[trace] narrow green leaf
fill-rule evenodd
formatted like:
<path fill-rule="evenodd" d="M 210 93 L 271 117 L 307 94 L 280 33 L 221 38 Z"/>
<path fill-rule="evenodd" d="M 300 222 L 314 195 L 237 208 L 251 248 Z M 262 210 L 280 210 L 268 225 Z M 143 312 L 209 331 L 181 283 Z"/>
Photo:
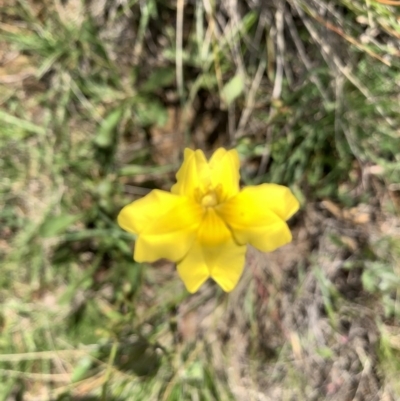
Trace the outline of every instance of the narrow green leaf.
<path fill-rule="evenodd" d="M 163 104 L 159 101 L 157 99 L 141 98 L 135 106 L 134 111 L 137 117 L 139 124 L 144 127 L 149 126 L 155 124 L 159 126 L 164 126 L 168 120 L 168 116 L 167 111 Z"/>
<path fill-rule="evenodd" d="M 21 119 L 10 114 L 2 110 L 0 110 L 0 120 L 1 122 L 16 126 L 18 128 L 24 130 L 28 132 L 35 133 L 39 135 L 45 135 L 46 133 L 46 129 L 35 124 L 31 122 Z"/>
<path fill-rule="evenodd" d="M 72 373 L 71 382 L 74 383 L 79 381 L 83 379 L 86 375 L 92 365 L 92 359 L 89 357 L 83 357 L 77 364 L 77 365 Z"/>
<path fill-rule="evenodd" d="M 74 215 L 64 214 L 59 216 L 53 217 L 54 216 L 49 216 L 40 228 L 40 234 L 43 238 L 47 238 L 52 237 L 58 235 L 62 233 L 74 223 L 81 218 L 79 215 Z"/>
<path fill-rule="evenodd" d="M 129 165 L 122 167 L 119 171 L 119 175 L 122 176 L 130 176 L 140 174 L 161 174 L 171 172 L 175 170 L 176 166 L 172 165 L 158 166 L 153 166 L 133 165 Z"/>
<path fill-rule="evenodd" d="M 226 83 L 221 92 L 221 96 L 224 101 L 228 106 L 243 93 L 244 88 L 244 84 L 242 76 L 237 74 L 231 80 Z"/>
<path fill-rule="evenodd" d="M 122 116 L 122 112 L 123 112 L 121 108 L 116 108 L 109 113 L 103 121 L 100 126 L 94 141 L 97 146 L 104 148 L 110 147 L 113 142 L 115 134 L 115 130 Z"/>
<path fill-rule="evenodd" d="M 175 79 L 175 69 L 168 67 L 159 68 L 152 72 L 147 80 L 143 85 L 141 89 L 144 92 L 153 92 L 158 89 L 171 85 Z"/>

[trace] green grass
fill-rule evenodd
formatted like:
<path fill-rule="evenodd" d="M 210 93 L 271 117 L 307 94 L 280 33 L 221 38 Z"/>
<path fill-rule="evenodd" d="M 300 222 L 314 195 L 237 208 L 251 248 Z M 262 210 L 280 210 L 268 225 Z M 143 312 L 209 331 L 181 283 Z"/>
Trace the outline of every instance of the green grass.
<path fill-rule="evenodd" d="M 105 400 L 345 400 L 350 393 L 355 400 L 398 399 L 400 391 L 397 381 L 400 330 L 399 265 L 399 93 L 398 7 L 389 7 L 374 1 L 339 1 L 336 7 L 299 0 L 288 1 L 284 7 L 241 1 L 237 9 L 223 6 L 229 2 L 130 1 L 84 4 L 78 1 L 37 3 L 26 0 L 14 0 L 0 10 L 0 198 L 3 206 L 0 211 L 0 400 Z M 242 160 L 242 184 L 274 182 L 290 186 L 302 204 L 302 211 L 293 220 L 294 243 L 287 248 L 265 257 L 252 253 L 238 289 L 227 295 L 211 284 L 192 297 L 185 291 L 172 265 L 164 261 L 154 266 L 138 264 L 132 260 L 133 237 L 120 229 L 115 221 L 120 208 L 154 188 L 170 189 L 185 145 L 210 152 L 220 146 L 237 148 Z M 324 207 L 323 199 L 337 206 L 339 213 Z M 361 223 L 355 219 L 358 214 L 368 218 Z"/>

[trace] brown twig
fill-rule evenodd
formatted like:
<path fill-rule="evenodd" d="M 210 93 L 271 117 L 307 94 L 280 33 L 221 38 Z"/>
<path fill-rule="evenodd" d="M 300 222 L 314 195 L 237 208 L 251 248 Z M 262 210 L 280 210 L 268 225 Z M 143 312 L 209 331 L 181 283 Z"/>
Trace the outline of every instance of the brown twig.
<path fill-rule="evenodd" d="M 390 62 L 368 48 L 360 43 L 355 39 L 351 36 L 346 34 L 342 29 L 325 20 L 320 16 L 313 13 L 309 10 L 307 10 L 308 15 L 309 15 L 323 26 L 342 37 L 344 39 L 366 53 L 382 62 L 383 63 L 388 66 L 392 66 Z M 399 54 L 396 55 L 399 56 Z"/>
<path fill-rule="evenodd" d="M 396 0 L 374 0 L 377 2 L 382 4 L 389 5 L 400 6 L 400 1 Z"/>

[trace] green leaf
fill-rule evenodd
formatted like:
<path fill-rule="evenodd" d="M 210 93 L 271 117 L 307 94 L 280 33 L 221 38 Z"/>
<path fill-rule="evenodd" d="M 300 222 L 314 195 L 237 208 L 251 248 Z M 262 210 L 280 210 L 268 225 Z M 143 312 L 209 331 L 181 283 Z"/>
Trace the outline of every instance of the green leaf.
<path fill-rule="evenodd" d="M 143 127 L 146 127 L 155 124 L 161 126 L 165 125 L 167 121 L 168 117 L 167 111 L 161 102 L 155 99 L 142 98 L 135 106 L 134 112 L 135 111 L 139 124 Z"/>
<path fill-rule="evenodd" d="M 77 365 L 72 373 L 71 382 L 73 383 L 77 382 L 81 380 L 86 376 L 92 365 L 92 358 L 88 357 L 83 357 L 77 364 Z"/>
<path fill-rule="evenodd" d="M 74 223 L 82 217 L 78 215 L 73 215 L 66 214 L 54 217 L 49 215 L 47 219 L 40 228 L 40 234 L 43 238 L 47 238 L 55 236 L 60 234 L 68 228 Z"/>
<path fill-rule="evenodd" d="M 114 140 L 115 130 L 122 116 L 122 112 L 123 112 L 121 108 L 118 108 L 111 111 L 106 117 L 101 124 L 99 128 L 96 136 L 94 140 L 96 145 L 103 148 L 107 148 L 111 146 Z"/>
<path fill-rule="evenodd" d="M 244 84 L 243 79 L 241 75 L 237 74 L 231 80 L 226 83 L 221 92 L 221 96 L 223 100 L 228 106 L 243 93 L 244 88 Z"/>
<path fill-rule="evenodd" d="M 43 136 L 46 134 L 46 129 L 35 124 L 29 121 L 21 119 L 10 114 L 4 111 L 0 110 L 0 122 L 7 124 L 9 124 L 16 127 L 16 128 L 24 130 L 24 131 L 34 133 Z"/>
<path fill-rule="evenodd" d="M 364 271 L 361 277 L 363 286 L 366 291 L 371 292 L 375 292 L 377 288 L 378 282 L 378 280 L 372 272 L 368 270 Z"/>
<path fill-rule="evenodd" d="M 326 359 L 330 359 L 330 360 L 334 358 L 334 352 L 328 347 L 321 347 L 316 349 L 317 354 L 321 356 L 322 358 Z"/>
<path fill-rule="evenodd" d="M 172 165 L 156 166 L 131 165 L 130 165 L 129 165 L 122 167 L 119 171 L 119 175 L 122 176 L 129 176 L 141 174 L 159 174 L 168 173 L 176 170 L 176 166 Z"/>
<path fill-rule="evenodd" d="M 143 85 L 141 89 L 144 92 L 153 92 L 158 89 L 171 85 L 175 79 L 175 70 L 172 68 L 166 67 L 164 68 L 159 68 L 152 72 L 148 79 Z"/>
<path fill-rule="evenodd" d="M 200 361 L 195 361 L 186 368 L 183 373 L 184 378 L 187 380 L 196 382 L 197 381 L 202 382 L 204 379 L 204 370 L 202 365 Z"/>

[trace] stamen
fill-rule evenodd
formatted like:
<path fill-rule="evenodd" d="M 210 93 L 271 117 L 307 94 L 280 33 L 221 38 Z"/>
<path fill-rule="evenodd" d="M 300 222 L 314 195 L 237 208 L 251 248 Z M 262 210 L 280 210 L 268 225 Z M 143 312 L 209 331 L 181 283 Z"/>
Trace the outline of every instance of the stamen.
<path fill-rule="evenodd" d="M 202 206 L 207 207 L 212 207 L 218 204 L 218 200 L 217 195 L 214 191 L 209 191 L 211 192 L 208 192 L 202 197 L 201 202 Z"/>

